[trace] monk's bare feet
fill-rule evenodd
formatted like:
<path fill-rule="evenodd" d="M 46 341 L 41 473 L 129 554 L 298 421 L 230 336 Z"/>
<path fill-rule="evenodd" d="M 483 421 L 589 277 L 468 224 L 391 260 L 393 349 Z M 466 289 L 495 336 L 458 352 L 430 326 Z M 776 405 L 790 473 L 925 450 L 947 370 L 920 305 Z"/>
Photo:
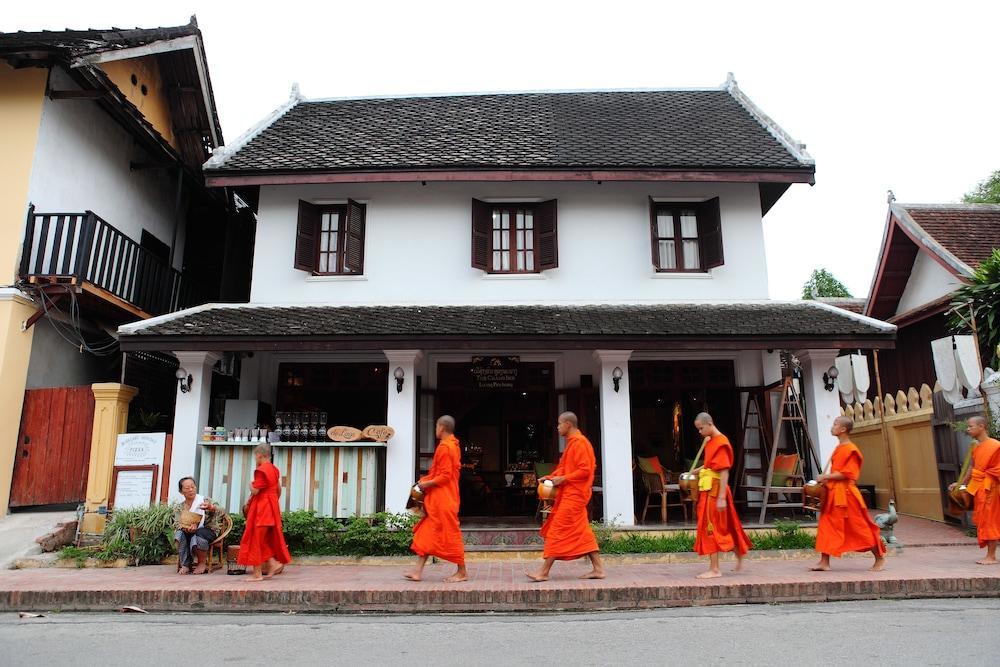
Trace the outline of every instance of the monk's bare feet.
<path fill-rule="evenodd" d="M 738 557 L 736 559 L 736 563 L 732 571 L 736 573 L 743 571 L 744 563 L 744 558 Z"/>
<path fill-rule="evenodd" d="M 467 574 L 463 573 L 456 573 L 452 575 L 443 579 L 443 582 L 448 583 L 456 583 L 465 581 L 469 580 Z"/>
<path fill-rule="evenodd" d="M 721 571 L 716 571 L 710 570 L 700 574 L 695 578 L 701 579 L 705 579 L 718 578 L 722 576 Z"/>
<path fill-rule="evenodd" d="M 994 565 L 1000 563 L 996 558 L 987 557 L 983 559 L 975 562 L 981 565 Z"/>
<path fill-rule="evenodd" d="M 536 582 L 543 582 L 548 580 L 548 575 L 540 573 L 531 573 L 525 572 L 526 576 L 530 579 Z"/>
<path fill-rule="evenodd" d="M 884 569 L 886 560 L 885 557 L 877 557 L 870 570 L 874 572 L 882 571 Z"/>
<path fill-rule="evenodd" d="M 284 569 L 284 564 L 279 564 L 278 566 L 270 570 L 265 574 L 263 576 L 264 579 L 269 579 L 282 573 Z"/>
<path fill-rule="evenodd" d="M 831 569 L 830 564 L 820 561 L 815 565 L 809 568 L 811 572 L 812 571 L 828 571 Z"/>
<path fill-rule="evenodd" d="M 258 572 L 247 577 L 247 581 L 256 582 L 263 581 L 264 577 L 260 574 Z"/>
<path fill-rule="evenodd" d="M 603 579 L 607 576 L 604 571 L 593 570 L 578 577 L 581 579 Z"/>
<path fill-rule="evenodd" d="M 412 581 L 416 581 L 418 582 L 423 580 L 420 574 L 413 572 L 407 572 L 403 574 L 404 578 Z"/>

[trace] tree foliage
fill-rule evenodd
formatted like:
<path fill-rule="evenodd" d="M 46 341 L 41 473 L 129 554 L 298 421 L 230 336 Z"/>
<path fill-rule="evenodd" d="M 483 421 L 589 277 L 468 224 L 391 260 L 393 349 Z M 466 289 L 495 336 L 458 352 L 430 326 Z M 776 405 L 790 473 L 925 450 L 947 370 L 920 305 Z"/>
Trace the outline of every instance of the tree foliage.
<path fill-rule="evenodd" d="M 998 170 L 982 181 L 972 190 L 963 196 L 963 203 L 983 203 L 1000 204 L 1000 170 Z"/>
<path fill-rule="evenodd" d="M 955 333 L 971 333 L 971 326 L 969 320 L 970 308 L 975 317 L 983 364 L 994 369 L 1000 368 L 1000 352 L 997 348 L 1000 343 L 1000 249 L 993 249 L 991 255 L 979 265 L 970 283 L 960 288 L 953 294 L 952 311 L 950 326 Z"/>
<path fill-rule="evenodd" d="M 848 289 L 826 269 L 818 269 L 813 271 L 808 281 L 804 284 L 802 298 L 809 299 L 831 297 L 841 297 L 850 298 L 852 296 Z"/>

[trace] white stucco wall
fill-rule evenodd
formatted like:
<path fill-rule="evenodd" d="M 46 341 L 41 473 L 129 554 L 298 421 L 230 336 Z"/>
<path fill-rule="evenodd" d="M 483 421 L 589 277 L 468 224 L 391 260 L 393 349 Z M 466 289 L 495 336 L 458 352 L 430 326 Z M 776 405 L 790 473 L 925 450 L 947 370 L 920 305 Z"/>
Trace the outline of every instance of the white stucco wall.
<path fill-rule="evenodd" d="M 130 170 L 130 162 L 150 162 L 149 158 L 130 135 L 92 100 L 53 100 L 45 98 L 29 188 L 29 202 L 34 203 L 37 212 L 80 212 L 91 210 L 112 225 L 138 242 L 143 228 L 169 246 L 173 239 L 176 187 L 176 171 L 163 169 Z M 59 69 L 52 71 L 51 87 L 61 89 L 76 88 Z M 178 236 L 178 248 L 175 254 L 175 268 L 180 268 L 183 257 L 183 228 Z"/>
<path fill-rule="evenodd" d="M 907 284 L 901 297 L 895 314 L 899 315 L 924 305 L 949 294 L 959 287 L 962 283 L 925 252 L 919 251 L 916 256 Z"/>
<path fill-rule="evenodd" d="M 448 304 L 650 302 L 686 299 L 762 299 L 768 297 L 766 263 L 758 192 L 756 184 L 548 183 L 416 183 L 291 186 L 264 186 L 261 190 L 251 301 L 258 303 L 394 304 Z M 471 198 L 518 200 L 558 199 L 559 268 L 530 276 L 488 276 L 470 266 L 471 240 L 471 202 Z M 651 264 L 648 198 L 703 200 L 719 195 L 726 264 L 705 275 L 655 273 Z M 298 199 L 320 203 L 342 201 L 348 197 L 368 204 L 364 276 L 313 277 L 292 268 Z"/>

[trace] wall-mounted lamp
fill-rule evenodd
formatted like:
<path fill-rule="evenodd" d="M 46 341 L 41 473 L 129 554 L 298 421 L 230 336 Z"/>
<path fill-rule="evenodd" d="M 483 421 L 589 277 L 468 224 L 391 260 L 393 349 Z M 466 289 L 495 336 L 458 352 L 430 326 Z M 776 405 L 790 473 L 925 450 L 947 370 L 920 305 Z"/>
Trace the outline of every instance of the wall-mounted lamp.
<path fill-rule="evenodd" d="M 180 367 L 175 371 L 175 377 L 177 378 L 181 392 L 186 393 L 190 391 L 193 378 L 184 368 Z"/>
<path fill-rule="evenodd" d="M 616 366 L 612 372 L 612 378 L 614 386 L 614 390 L 617 394 L 620 389 L 620 382 L 624 374 L 622 368 Z"/>
<path fill-rule="evenodd" d="M 823 376 L 824 388 L 828 391 L 833 391 L 835 387 L 835 381 L 839 374 L 838 370 L 835 366 L 831 366 Z"/>
<path fill-rule="evenodd" d="M 393 377 L 395 378 L 396 382 L 397 389 L 397 393 L 401 393 L 403 387 L 405 375 L 404 371 L 401 366 L 396 368 L 393 373 Z"/>

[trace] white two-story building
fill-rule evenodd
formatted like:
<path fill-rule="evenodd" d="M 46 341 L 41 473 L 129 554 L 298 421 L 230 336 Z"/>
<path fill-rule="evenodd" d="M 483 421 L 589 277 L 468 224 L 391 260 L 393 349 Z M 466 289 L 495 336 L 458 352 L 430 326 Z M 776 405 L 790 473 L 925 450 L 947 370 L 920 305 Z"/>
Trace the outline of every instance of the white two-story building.
<path fill-rule="evenodd" d="M 240 443 L 200 442 L 209 411 L 211 366 L 226 351 L 241 357 L 240 397 L 265 403 L 272 418 L 305 424 L 301 441 L 277 446 L 276 462 L 285 476 L 284 506 L 339 516 L 378 509 L 403 510 L 412 480 L 431 462 L 435 416 L 453 414 L 467 467 L 462 478 L 463 516 L 496 518 L 535 514 L 532 473 L 559 459 L 558 412 L 573 409 L 598 452 L 602 516 L 627 525 L 634 522 L 633 457 L 655 455 L 673 472 L 684 469 L 701 444 L 691 423 L 698 411 L 710 410 L 737 446 L 742 441 L 743 391 L 781 379 L 780 351 L 794 351 L 803 364 L 805 401 L 814 437 L 826 433 L 840 405 L 821 380 L 840 348 L 892 347 L 895 327 L 819 303 L 769 301 L 762 218 L 792 183 L 813 183 L 814 163 L 804 150 L 750 101 L 730 78 L 722 88 L 690 90 L 528 93 L 319 100 L 293 99 L 206 164 L 208 184 L 235 188 L 258 212 L 250 303 L 204 306 L 121 328 L 121 349 L 173 351 L 191 379 L 189 391 L 178 392 L 171 478 L 197 473 L 205 491 L 238 509 L 250 469 L 249 447 Z M 330 442 L 307 425 L 388 425 L 396 431 L 388 442 Z"/>

